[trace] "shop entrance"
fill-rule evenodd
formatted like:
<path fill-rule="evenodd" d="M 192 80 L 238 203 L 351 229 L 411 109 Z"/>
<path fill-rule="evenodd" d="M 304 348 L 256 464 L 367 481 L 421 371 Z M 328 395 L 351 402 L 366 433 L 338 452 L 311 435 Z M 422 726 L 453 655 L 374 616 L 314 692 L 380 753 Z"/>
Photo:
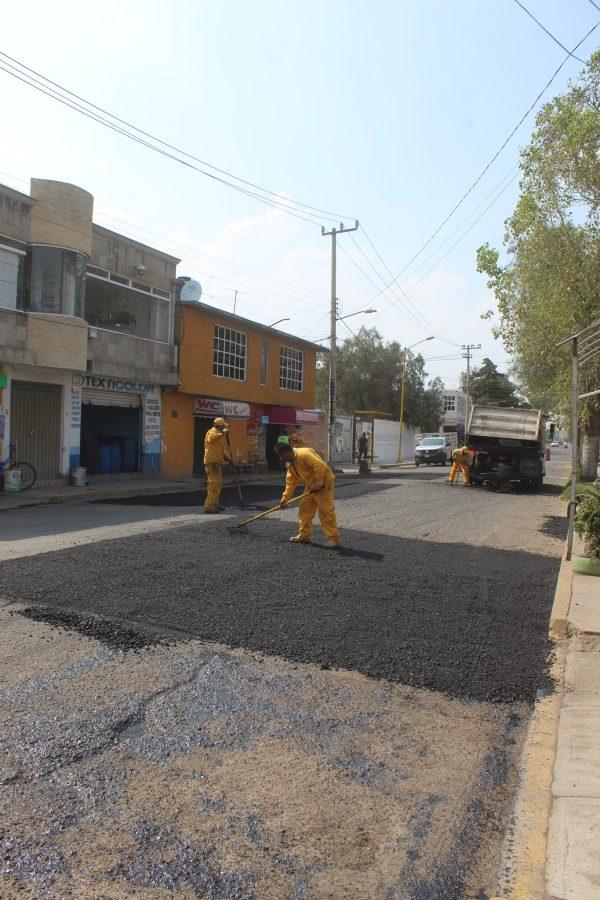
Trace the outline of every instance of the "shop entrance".
<path fill-rule="evenodd" d="M 266 457 L 268 469 L 272 471 L 278 471 L 282 468 L 276 448 L 278 439 L 282 434 L 286 433 L 283 426 L 279 424 L 266 424 Z"/>
<path fill-rule="evenodd" d="M 207 433 L 213 425 L 214 420 L 208 417 L 196 416 L 194 419 L 194 436 L 193 459 L 193 475 L 197 477 L 202 477 L 205 475 L 204 462 L 204 448 L 205 438 Z"/>
<path fill-rule="evenodd" d="M 57 478 L 60 467 L 62 386 L 56 385 L 13 380 L 11 390 L 11 427 L 10 442 L 15 444 L 17 451 L 17 458 L 29 462 L 36 470 L 38 480 Z"/>
<path fill-rule="evenodd" d="M 81 464 L 86 467 L 90 474 L 99 474 L 134 473 L 141 471 L 141 398 L 139 394 L 126 394 L 107 397 L 114 392 L 84 391 L 82 393 L 81 458 Z"/>

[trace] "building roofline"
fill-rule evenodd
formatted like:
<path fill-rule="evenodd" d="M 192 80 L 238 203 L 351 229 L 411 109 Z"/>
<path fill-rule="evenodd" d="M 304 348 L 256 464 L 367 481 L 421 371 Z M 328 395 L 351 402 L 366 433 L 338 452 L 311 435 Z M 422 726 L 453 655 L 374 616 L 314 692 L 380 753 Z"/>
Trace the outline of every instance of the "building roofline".
<path fill-rule="evenodd" d="M 232 322 L 259 330 L 263 332 L 287 339 L 303 346 L 308 347 L 319 352 L 329 353 L 329 349 L 321 345 L 293 335 L 252 320 L 239 316 L 216 307 L 213 307 L 200 301 L 180 301 L 179 302 L 182 307 L 192 309 L 197 309 L 200 311 L 210 313 Z"/>
<path fill-rule="evenodd" d="M 11 196 L 15 199 L 25 202 L 32 206 L 37 202 L 36 198 L 35 198 L 28 194 L 19 191 L 9 186 L 4 184 L 0 184 L 0 192 L 5 193 Z"/>
<path fill-rule="evenodd" d="M 144 251 L 159 257 L 174 262 L 177 266 L 181 260 L 154 247 L 145 244 L 137 240 L 108 228 L 93 221 L 92 226 L 92 232 L 99 232 L 109 236 L 113 236 L 122 240 L 126 241 L 130 244 Z"/>

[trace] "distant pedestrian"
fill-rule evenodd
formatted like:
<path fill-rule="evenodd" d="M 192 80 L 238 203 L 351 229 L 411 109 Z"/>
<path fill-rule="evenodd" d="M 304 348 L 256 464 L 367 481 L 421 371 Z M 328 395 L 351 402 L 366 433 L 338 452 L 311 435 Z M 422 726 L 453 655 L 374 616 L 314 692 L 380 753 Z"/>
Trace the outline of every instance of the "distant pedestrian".
<path fill-rule="evenodd" d="M 369 443 L 368 437 L 366 432 L 363 432 L 359 438 L 357 447 L 358 451 L 358 457 L 359 461 L 368 457 Z"/>
<path fill-rule="evenodd" d="M 216 513 L 223 509 L 220 505 L 220 497 L 222 486 L 222 466 L 232 461 L 230 456 L 226 449 L 226 443 L 228 432 L 228 427 L 225 419 L 218 417 L 214 421 L 214 426 L 206 433 L 205 442 L 204 463 L 207 479 L 207 494 L 204 506 L 204 513 Z"/>

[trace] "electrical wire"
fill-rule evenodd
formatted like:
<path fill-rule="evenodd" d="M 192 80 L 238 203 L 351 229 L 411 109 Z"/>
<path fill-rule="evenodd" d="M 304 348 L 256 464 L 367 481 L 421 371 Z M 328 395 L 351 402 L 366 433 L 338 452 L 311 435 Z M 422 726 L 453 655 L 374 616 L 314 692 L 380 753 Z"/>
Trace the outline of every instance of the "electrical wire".
<path fill-rule="evenodd" d="M 74 101 L 70 101 L 52 89 L 47 89 L 30 76 L 23 77 L 24 73 L 17 74 L 18 70 L 12 71 L 5 66 L 11 63 L 0 64 L 0 70 L 47 96 L 76 111 L 96 122 L 167 158 L 223 184 L 272 208 L 278 209 L 298 219 L 309 222 L 315 226 L 321 222 L 312 214 L 302 215 L 291 210 L 296 209 L 283 201 L 276 202 L 233 184 L 218 176 L 212 174 L 187 161 L 144 140 L 86 109 Z"/>
<path fill-rule="evenodd" d="M 584 36 L 570 52 L 555 70 L 546 84 L 521 118 L 513 128 L 507 137 L 449 213 L 414 255 L 387 286 L 397 282 L 399 278 L 432 242 L 472 192 L 505 148 L 555 79 L 571 56 L 595 30 L 600 23 L 596 23 Z"/>
<path fill-rule="evenodd" d="M 116 122 L 161 145 L 218 173 L 273 197 L 280 198 L 280 194 L 270 190 L 205 161 L 182 149 L 161 139 L 126 120 L 120 118 L 108 110 L 93 103 L 80 95 L 73 92 L 39 72 L 31 68 L 5 52 L 0 50 L 0 56 L 14 64 L 11 68 L 16 68 L 28 72 L 67 95 L 80 101 L 88 107 L 107 116 Z M 346 218 L 353 218 L 297 201 L 292 201 L 294 206 L 300 210 L 320 213 L 330 220 L 335 221 Z M 216 177 L 207 172 L 202 172 L 209 177 Z M 236 185 L 223 181 L 235 189 Z"/>
<path fill-rule="evenodd" d="M 563 44 L 528 10 L 520 0 L 513 0 L 537 25 L 560 47 L 567 53 L 583 65 L 587 65 L 587 63 L 569 51 L 567 47 Z"/>

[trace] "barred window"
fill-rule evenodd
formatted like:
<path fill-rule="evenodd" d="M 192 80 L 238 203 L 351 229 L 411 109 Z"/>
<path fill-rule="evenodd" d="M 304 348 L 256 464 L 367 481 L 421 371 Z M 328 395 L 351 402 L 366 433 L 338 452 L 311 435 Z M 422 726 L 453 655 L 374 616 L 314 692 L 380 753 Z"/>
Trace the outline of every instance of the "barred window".
<path fill-rule="evenodd" d="M 456 410 L 456 399 L 454 395 L 443 395 L 443 412 L 452 412 Z"/>
<path fill-rule="evenodd" d="M 223 326 L 215 325 L 214 335 L 213 375 L 242 381 L 246 380 L 247 334 Z"/>
<path fill-rule="evenodd" d="M 286 389 L 301 392 L 303 389 L 303 373 L 304 353 L 289 347 L 282 346 L 280 356 L 280 387 Z"/>

